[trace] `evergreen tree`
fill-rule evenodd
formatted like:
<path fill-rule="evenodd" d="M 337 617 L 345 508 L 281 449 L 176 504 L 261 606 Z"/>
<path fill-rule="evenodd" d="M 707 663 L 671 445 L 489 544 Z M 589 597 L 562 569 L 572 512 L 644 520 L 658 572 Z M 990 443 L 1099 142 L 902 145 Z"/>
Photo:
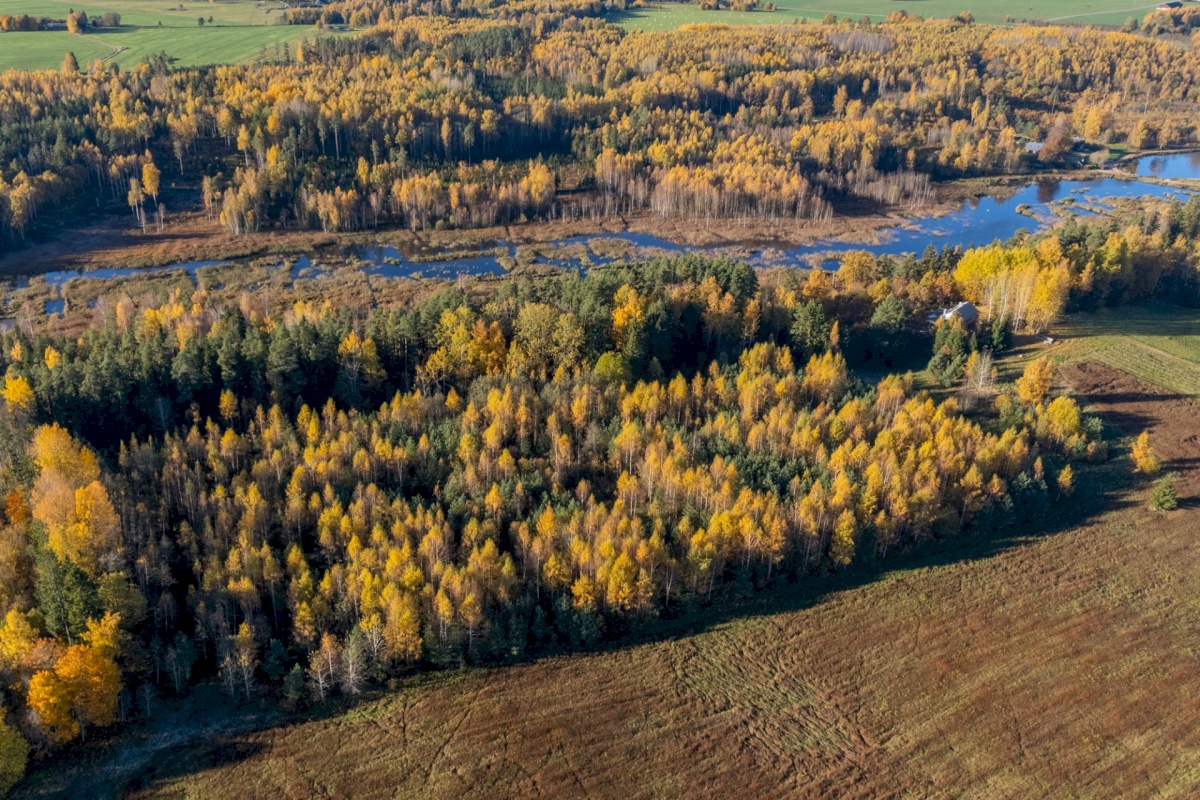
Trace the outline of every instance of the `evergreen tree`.
<path fill-rule="evenodd" d="M 933 355 L 927 367 L 932 376 L 944 386 L 951 386 L 962 378 L 971 348 L 968 332 L 962 322 L 957 316 L 952 319 L 940 321 L 937 326 L 933 348 Z"/>
<path fill-rule="evenodd" d="M 792 343 L 805 360 L 810 356 L 824 352 L 829 345 L 831 325 L 827 319 L 824 308 L 820 301 L 814 299 L 796 308 L 790 330 Z"/>
<path fill-rule="evenodd" d="M 100 610 L 100 604 L 95 587 L 85 573 L 71 562 L 61 562 L 45 543 L 43 534 L 34 534 L 34 555 L 37 574 L 38 604 L 48 631 L 55 636 L 61 636 L 71 643 L 86 629 L 88 620 L 97 616 Z"/>
<path fill-rule="evenodd" d="M 1175 487 L 1175 474 L 1171 473 L 1158 480 L 1150 493 L 1149 504 L 1150 508 L 1157 511 L 1171 511 L 1177 509 L 1179 504 Z"/>

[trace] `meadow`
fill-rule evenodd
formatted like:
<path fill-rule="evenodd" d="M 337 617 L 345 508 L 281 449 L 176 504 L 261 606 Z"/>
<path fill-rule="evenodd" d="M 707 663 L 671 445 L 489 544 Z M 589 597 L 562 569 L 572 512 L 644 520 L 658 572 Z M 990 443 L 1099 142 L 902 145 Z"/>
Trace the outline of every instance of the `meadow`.
<path fill-rule="evenodd" d="M 317 35 L 311 26 L 275 25 L 280 11 L 279 5 L 239 0 L 216 2 L 169 3 L 149 0 L 108 0 L 96 5 L 82 5 L 61 0 L 0 0 L 0 14 L 64 19 L 73 10 L 83 10 L 92 18 L 111 11 L 121 14 L 121 27 L 74 35 L 62 30 L 0 34 L 0 69 L 56 69 L 67 52 L 73 52 L 82 66 L 100 58 L 126 67 L 164 51 L 181 67 L 251 60 L 265 50 L 270 54 L 278 43 L 290 47 L 300 39 Z M 201 16 L 206 20 L 203 27 L 197 23 Z"/>
<path fill-rule="evenodd" d="M 1147 305 L 1116 310 L 1105 309 L 1093 314 L 1081 314 L 1066 318 L 1053 332 L 1057 342 L 1044 350 L 1061 362 L 1095 361 L 1137 376 L 1155 385 L 1183 394 L 1200 396 L 1200 311 L 1160 305 Z"/>
<path fill-rule="evenodd" d="M 1007 0 L 997 3 L 976 3 L 969 0 L 842 0 L 838 2 L 809 4 L 799 0 L 781 0 L 774 12 L 703 11 L 696 4 L 664 2 L 643 8 L 633 8 L 612 16 L 610 20 L 627 29 L 649 31 L 670 30 L 689 24 L 766 25 L 789 24 L 797 20 L 818 21 L 831 13 L 856 20 L 866 16 L 879 23 L 890 13 L 901 10 L 927 18 L 947 18 L 969 10 L 978 22 L 998 24 L 1010 21 L 1038 21 L 1074 24 L 1122 25 L 1131 15 L 1140 20 L 1159 3 L 1134 0 Z"/>
<path fill-rule="evenodd" d="M 544 797 L 786 796 L 791 797 L 1129 797 L 1185 798 L 1200 780 L 1200 731 L 1193 699 L 1200 687 L 1194 666 L 1200 623 L 1200 552 L 1195 547 L 1197 471 L 1188 449 L 1200 426 L 1197 399 L 1169 394 L 1153 384 L 1164 377 L 1150 361 L 1131 361 L 1128 374 L 1101 363 L 1121 336 L 1171 347 L 1199 381 L 1198 357 L 1187 334 L 1153 331 L 1171 312 L 1161 307 L 1067 318 L 1071 347 L 1056 350 L 1063 374 L 1106 416 L 1114 455 L 1085 472 L 1074 497 L 1039 521 L 953 544 L 934 544 L 898 562 L 866 562 L 860 569 L 803 587 L 747 597 L 721 610 L 700 610 L 605 651 L 549 658 L 504 669 L 455 671 L 414 679 L 353 707 L 325 704 L 298 721 L 247 732 L 254 705 L 242 706 L 236 721 L 181 745 L 166 732 L 131 741 L 115 758 L 28 782 L 19 797 L 65 796 L 85 787 L 128 797 Z M 1145 510 L 1146 482 L 1132 475 L 1124 446 L 1141 428 L 1150 430 L 1169 466 L 1183 470 L 1182 509 L 1167 516 Z"/>

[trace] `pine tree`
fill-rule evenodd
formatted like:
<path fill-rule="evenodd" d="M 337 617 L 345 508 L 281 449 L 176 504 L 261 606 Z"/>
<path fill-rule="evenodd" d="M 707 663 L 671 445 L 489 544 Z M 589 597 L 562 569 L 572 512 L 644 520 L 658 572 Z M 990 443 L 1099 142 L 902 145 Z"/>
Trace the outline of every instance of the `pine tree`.
<path fill-rule="evenodd" d="M 87 620 L 99 612 L 99 601 L 94 587 L 84 572 L 71 563 L 62 563 L 50 549 L 42 543 L 35 546 L 38 602 L 47 630 L 54 635 L 64 637 L 69 644 L 86 629 Z"/>
<path fill-rule="evenodd" d="M 1157 511 L 1171 511 L 1177 509 L 1179 504 L 1175 487 L 1175 474 L 1171 473 L 1160 479 L 1155 485 L 1150 493 L 1149 504 L 1150 508 Z"/>
<path fill-rule="evenodd" d="M 960 380 L 964 372 L 970 349 L 967 331 L 960 318 L 956 316 L 952 320 L 939 322 L 936 330 L 932 357 L 927 366 L 928 371 L 944 386 L 952 386 Z"/>
<path fill-rule="evenodd" d="M 305 678 L 304 671 L 299 664 L 295 664 L 283 679 L 282 692 L 285 703 L 290 707 L 294 708 L 303 699 L 305 686 Z"/>
<path fill-rule="evenodd" d="M 829 346 L 830 328 L 822 303 L 815 298 L 796 309 L 790 331 L 793 344 L 804 358 L 823 352 Z"/>

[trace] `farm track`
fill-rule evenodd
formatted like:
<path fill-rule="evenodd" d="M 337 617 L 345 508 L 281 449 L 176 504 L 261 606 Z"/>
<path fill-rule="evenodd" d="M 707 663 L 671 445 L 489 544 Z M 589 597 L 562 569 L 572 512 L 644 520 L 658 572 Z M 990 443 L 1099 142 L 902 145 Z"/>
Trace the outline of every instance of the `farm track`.
<path fill-rule="evenodd" d="M 111 49 L 111 52 L 99 60 L 106 62 L 110 61 L 128 48 L 123 45 L 115 45 L 110 43 L 92 35 L 91 40 Z"/>

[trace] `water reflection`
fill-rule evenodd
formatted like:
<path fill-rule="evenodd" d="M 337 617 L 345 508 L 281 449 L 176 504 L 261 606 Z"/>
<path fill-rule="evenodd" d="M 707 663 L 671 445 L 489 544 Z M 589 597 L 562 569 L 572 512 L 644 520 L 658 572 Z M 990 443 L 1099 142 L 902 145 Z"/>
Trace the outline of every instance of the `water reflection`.
<path fill-rule="evenodd" d="M 1041 180 L 1036 182 L 1036 201 L 1041 204 L 1047 204 L 1057 199 L 1061 188 L 1062 180 L 1051 179 L 1049 180 Z"/>
<path fill-rule="evenodd" d="M 1155 156 L 1149 156 L 1141 158 L 1136 161 L 1136 176 L 1153 177 L 1167 179 L 1194 179 L 1200 177 L 1200 152 L 1193 152 Z"/>
<path fill-rule="evenodd" d="M 1193 192 L 1114 176 L 1075 180 L 1040 180 L 1031 182 L 1006 198 L 982 197 L 966 199 L 958 211 L 942 217 L 913 218 L 905 226 L 882 230 L 875 244 L 827 240 L 804 246 L 759 248 L 729 247 L 687 248 L 648 233 L 606 233 L 571 237 L 545 243 L 543 250 L 585 247 L 590 264 L 603 265 L 616 259 L 606 254 L 611 250 L 635 251 L 640 256 L 691 251 L 742 258 L 757 266 L 807 266 L 812 262 L 829 264 L 832 254 L 864 249 L 879 255 L 921 254 L 928 247 L 972 247 L 1009 239 L 1021 232 L 1036 230 L 1057 213 L 1053 202 L 1071 201 L 1070 214 L 1092 217 L 1097 212 L 1078 203 L 1084 200 L 1090 205 L 1099 205 L 1098 199 L 1157 197 L 1185 200 Z M 414 260 L 393 246 L 369 246 L 354 251 L 358 257 L 373 265 L 366 272 L 390 277 L 476 275 L 500 275 L 516 256 L 516 249 L 512 244 L 496 243 L 498 254 L 455 259 L 449 252 L 444 260 Z M 538 258 L 537 263 L 552 263 L 567 268 L 582 268 L 579 259 Z M 1200 177 L 1200 160 L 1192 162 L 1194 177 Z M 596 245 L 615 244 L 616 248 L 604 247 L 597 253 Z M 1184 170 L 1175 162 L 1175 171 Z"/>
<path fill-rule="evenodd" d="M 163 267 L 145 268 L 102 268 L 88 271 L 72 270 L 53 271 L 42 274 L 47 284 L 53 286 L 61 286 L 76 278 L 82 278 L 104 280 L 141 275 L 156 274 L 181 270 L 187 272 L 194 282 L 197 271 L 202 268 L 221 265 L 229 262 L 217 260 L 218 261 L 197 261 L 174 264 Z"/>
<path fill-rule="evenodd" d="M 500 275 L 520 261 L 580 270 L 630 256 L 644 257 L 695 251 L 744 259 L 757 266 L 806 266 L 813 264 L 836 268 L 836 254 L 863 249 L 879 255 L 921 254 L 930 246 L 937 248 L 979 246 L 1043 227 L 1058 211 L 1054 203 L 1065 200 L 1074 216 L 1092 216 L 1099 199 L 1150 197 L 1185 199 L 1194 192 L 1112 175 L 1081 180 L 1038 179 L 1030 182 L 1006 198 L 974 197 L 964 201 L 960 209 L 942 217 L 914 217 L 901 226 L 881 231 L 875 244 L 829 240 L 799 247 L 727 247 L 689 248 L 647 233 L 622 233 L 573 236 L 529 248 L 539 253 L 532 258 L 518 259 L 518 247 L 512 243 L 496 242 L 484 255 L 457 257 L 450 253 L 409 253 L 385 244 L 356 248 L 351 252 L 365 263 L 366 274 L 390 278 L 451 278 L 461 274 Z M 70 270 L 45 273 L 44 278 L 49 286 L 61 286 L 76 278 L 103 280 L 183 270 L 195 281 L 198 270 L 227 263 L 223 261 L 196 261 L 149 269 L 110 268 L 84 272 Z M 1200 179 L 1200 152 L 1144 157 L 1128 165 L 1135 176 L 1180 179 Z M 299 255 L 289 269 L 292 281 L 329 275 L 307 255 Z M 63 300 L 48 301 L 46 313 L 61 313 Z M 1085 199 L 1090 209 L 1074 201 Z"/>

